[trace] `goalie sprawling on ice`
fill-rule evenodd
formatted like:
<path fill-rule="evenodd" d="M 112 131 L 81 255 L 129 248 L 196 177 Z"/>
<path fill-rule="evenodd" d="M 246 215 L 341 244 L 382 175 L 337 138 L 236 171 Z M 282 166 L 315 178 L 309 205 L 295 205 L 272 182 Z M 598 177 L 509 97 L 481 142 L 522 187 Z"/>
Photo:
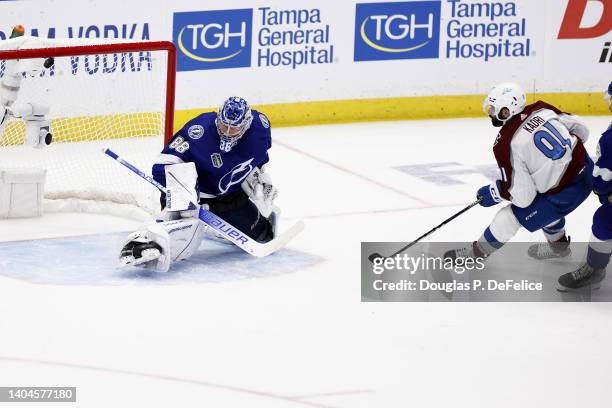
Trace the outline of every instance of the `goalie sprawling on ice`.
<path fill-rule="evenodd" d="M 168 194 L 162 194 L 161 201 L 162 211 L 156 222 L 143 229 L 130 234 L 121 252 L 120 265 L 139 265 L 161 272 L 167 272 L 172 262 L 189 258 L 199 246 L 207 226 L 198 217 L 198 208 L 193 203 L 198 203 L 258 242 L 268 242 L 274 238 L 279 211 L 272 203 L 278 194 L 263 166 L 269 161 L 267 150 L 271 147 L 271 133 L 269 121 L 265 115 L 250 108 L 244 99 L 230 96 L 216 112 L 203 113 L 190 121 L 174 136 L 163 150 L 153 168 L 153 178 L 165 187 Z"/>

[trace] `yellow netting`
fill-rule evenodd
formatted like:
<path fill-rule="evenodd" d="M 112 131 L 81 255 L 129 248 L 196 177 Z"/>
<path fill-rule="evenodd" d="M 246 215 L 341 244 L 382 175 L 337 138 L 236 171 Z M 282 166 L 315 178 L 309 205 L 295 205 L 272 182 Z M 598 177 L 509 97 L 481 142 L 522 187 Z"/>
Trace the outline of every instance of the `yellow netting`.
<path fill-rule="evenodd" d="M 140 113 L 105 115 L 91 116 L 83 116 L 71 118 L 58 118 L 51 121 L 51 129 L 54 143 L 63 143 L 135 137 L 144 137 L 163 134 L 163 117 L 161 112 L 144 112 Z M 24 143 L 25 131 L 25 122 L 21 120 L 12 120 L 6 126 L 0 138 L 0 146 L 20 145 Z"/>

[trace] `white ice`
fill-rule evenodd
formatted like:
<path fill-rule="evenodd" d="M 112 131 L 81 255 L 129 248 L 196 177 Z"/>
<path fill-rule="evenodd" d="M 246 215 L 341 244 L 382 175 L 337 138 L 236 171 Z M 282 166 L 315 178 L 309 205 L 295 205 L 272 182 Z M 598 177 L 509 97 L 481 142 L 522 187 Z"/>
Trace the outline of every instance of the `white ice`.
<path fill-rule="evenodd" d="M 277 203 L 283 208 L 283 225 L 304 218 L 307 228 L 284 252 L 259 260 L 222 244 L 205 242 L 198 254 L 166 276 L 114 269 L 115 253 L 126 233 L 139 225 L 135 221 L 115 217 L 80 214 L 49 214 L 34 220 L 0 220 L 0 343 L 0 385 L 78 386 L 77 407 L 323 407 L 332 408 L 365 407 L 608 407 L 612 331 L 611 306 L 606 303 L 361 303 L 360 298 L 360 241 L 409 241 L 472 201 L 477 188 L 489 181 L 479 173 L 453 176 L 463 184 L 440 186 L 394 169 L 404 165 L 456 162 L 460 168 L 494 164 L 491 148 L 496 133 L 485 118 L 304 127 L 275 130 L 270 171 L 281 192 Z M 477 238 L 498 209 L 475 208 L 430 237 L 438 241 L 470 241 Z M 592 197 L 567 219 L 567 227 L 575 242 L 588 240 L 591 216 L 598 203 Z M 609 117 L 585 118 L 594 133 L 587 149 L 593 154 L 597 135 L 608 126 Z M 541 235 L 520 231 L 516 240 L 542 240 Z"/>

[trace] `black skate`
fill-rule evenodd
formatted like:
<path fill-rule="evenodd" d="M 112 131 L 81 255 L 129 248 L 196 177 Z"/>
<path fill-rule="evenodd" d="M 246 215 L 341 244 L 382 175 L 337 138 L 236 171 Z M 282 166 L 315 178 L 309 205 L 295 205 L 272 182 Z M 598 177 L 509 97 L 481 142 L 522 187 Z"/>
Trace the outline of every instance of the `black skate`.
<path fill-rule="evenodd" d="M 161 248 L 156 242 L 146 242 L 130 241 L 122 248 L 120 258 L 119 267 L 130 266 L 136 266 L 156 259 L 161 256 Z"/>
<path fill-rule="evenodd" d="M 589 286 L 593 289 L 599 289 L 601 281 L 605 278 L 606 274 L 605 269 L 596 269 L 586 263 L 578 269 L 572 272 L 564 274 L 558 278 L 559 285 L 556 289 L 561 292 L 568 292 L 580 289 Z"/>
<path fill-rule="evenodd" d="M 449 258 L 454 260 L 461 258 L 469 258 L 474 259 L 478 257 L 485 258 L 489 256 L 483 252 L 478 245 L 476 240 L 473 243 L 461 248 L 451 250 L 444 252 L 444 258 Z"/>
<path fill-rule="evenodd" d="M 564 258 L 571 255 L 570 243 L 571 241 L 570 237 L 564 237 L 557 241 L 550 243 L 548 242 L 544 243 L 540 243 L 532 245 L 528 248 L 528 255 L 533 258 L 539 260 L 555 259 L 560 258 Z"/>

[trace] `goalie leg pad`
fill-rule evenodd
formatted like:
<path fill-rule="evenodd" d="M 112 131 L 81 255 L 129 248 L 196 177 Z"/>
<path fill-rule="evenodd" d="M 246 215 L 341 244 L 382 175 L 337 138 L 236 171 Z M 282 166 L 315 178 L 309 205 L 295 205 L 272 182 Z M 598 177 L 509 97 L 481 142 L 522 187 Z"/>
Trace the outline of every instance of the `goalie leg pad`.
<path fill-rule="evenodd" d="M 142 265 L 146 268 L 161 272 L 167 272 L 173 262 L 190 258 L 200 245 L 206 226 L 198 218 L 186 218 L 180 220 L 157 223 L 148 225 L 145 230 L 135 232 L 129 236 L 127 241 L 123 248 L 120 262 L 120 266 L 133 265 Z"/>

